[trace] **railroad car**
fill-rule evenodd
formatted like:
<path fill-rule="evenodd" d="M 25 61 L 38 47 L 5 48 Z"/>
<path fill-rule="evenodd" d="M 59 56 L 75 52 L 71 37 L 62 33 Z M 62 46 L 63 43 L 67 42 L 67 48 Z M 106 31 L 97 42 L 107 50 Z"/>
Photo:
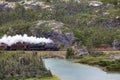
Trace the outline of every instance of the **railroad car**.
<path fill-rule="evenodd" d="M 41 43 L 37 44 L 23 43 L 17 43 L 12 45 L 8 45 L 4 43 L 0 43 L 0 50 L 31 50 L 44 51 L 58 51 L 59 49 L 57 45 L 53 43 Z"/>

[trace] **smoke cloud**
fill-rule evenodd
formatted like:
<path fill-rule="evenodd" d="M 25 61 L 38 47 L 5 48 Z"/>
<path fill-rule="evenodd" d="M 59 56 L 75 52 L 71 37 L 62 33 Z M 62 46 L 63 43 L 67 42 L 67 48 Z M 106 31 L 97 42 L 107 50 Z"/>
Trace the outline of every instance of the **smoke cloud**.
<path fill-rule="evenodd" d="M 22 35 L 20 35 L 10 36 L 5 35 L 1 38 L 0 39 L 0 43 L 4 43 L 9 45 L 10 46 L 14 44 L 19 42 L 23 43 L 24 42 L 32 44 L 33 42 L 33 44 L 44 43 L 52 43 L 53 41 L 51 39 L 47 38 L 40 37 L 40 38 L 33 36 L 29 36 L 26 34 Z"/>

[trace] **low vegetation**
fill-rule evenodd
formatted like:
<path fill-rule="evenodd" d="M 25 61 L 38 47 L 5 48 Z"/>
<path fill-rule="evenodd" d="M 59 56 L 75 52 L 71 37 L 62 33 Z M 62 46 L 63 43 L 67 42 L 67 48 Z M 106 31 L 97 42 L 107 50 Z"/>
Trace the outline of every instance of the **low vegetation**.
<path fill-rule="evenodd" d="M 59 77 L 54 76 L 52 77 L 47 77 L 38 79 L 34 78 L 26 79 L 27 80 L 61 80 L 57 78 Z"/>
<path fill-rule="evenodd" d="M 68 48 L 66 54 L 66 58 L 68 59 L 73 57 L 74 55 L 74 50 L 73 52 L 72 48 Z"/>
<path fill-rule="evenodd" d="M 44 77 L 52 77 L 52 76 L 51 72 L 46 69 L 41 58 L 41 57 L 38 56 L 37 53 L 30 54 L 26 54 L 23 52 L 16 52 L 12 53 L 0 53 L 0 79 L 4 80 L 8 80 L 7 79 L 11 80 L 16 79 L 14 80 L 21 79 L 34 78 L 38 79 L 36 78 L 40 79 Z"/>
<path fill-rule="evenodd" d="M 75 61 L 80 63 L 92 65 L 97 65 L 101 67 L 105 70 L 110 71 L 115 71 L 120 72 L 120 66 L 119 68 L 120 64 L 120 59 L 111 59 L 109 55 L 104 53 L 99 52 L 101 53 L 96 52 L 98 53 L 91 53 L 90 55 L 84 56 L 79 57 L 77 61 Z"/>

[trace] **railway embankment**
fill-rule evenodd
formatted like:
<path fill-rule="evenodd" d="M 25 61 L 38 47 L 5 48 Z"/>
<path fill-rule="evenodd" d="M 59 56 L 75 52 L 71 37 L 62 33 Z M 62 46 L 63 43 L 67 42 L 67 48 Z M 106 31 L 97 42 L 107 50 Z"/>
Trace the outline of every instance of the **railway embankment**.
<path fill-rule="evenodd" d="M 5 53 L 9 54 L 14 53 L 22 53 L 30 55 L 34 53 L 35 53 L 39 54 L 37 55 L 43 58 L 54 58 L 65 59 L 66 57 L 66 51 L 0 51 L 0 53 Z"/>

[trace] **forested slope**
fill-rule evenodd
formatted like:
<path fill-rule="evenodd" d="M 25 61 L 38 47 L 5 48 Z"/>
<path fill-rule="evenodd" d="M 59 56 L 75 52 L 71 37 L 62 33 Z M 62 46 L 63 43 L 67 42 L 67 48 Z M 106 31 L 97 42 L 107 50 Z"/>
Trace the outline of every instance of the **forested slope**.
<path fill-rule="evenodd" d="M 89 47 L 97 46 L 103 44 L 110 44 L 111 46 L 112 41 L 116 39 L 120 40 L 120 1 L 118 0 L 94 0 L 96 1 L 88 0 L 71 0 L 67 1 L 61 0 L 37 0 L 33 1 L 36 5 L 31 2 L 31 4 L 28 4 L 22 0 L 6 0 L 7 3 L 15 4 L 15 6 L 13 7 L 7 7 L 3 5 L 8 5 L 1 2 L 0 5 L 0 36 L 2 36 L 5 34 L 10 35 L 21 34 L 25 34 L 37 36 L 42 36 L 51 37 L 54 41 L 56 38 L 55 35 L 58 34 L 56 35 L 60 34 L 60 37 L 57 36 L 57 40 L 56 40 L 57 42 L 59 37 L 59 41 L 58 43 L 62 41 L 60 40 L 64 40 L 62 44 L 67 43 L 65 44 L 70 44 L 74 38 L 75 41 L 79 41 L 81 44 L 86 46 Z M 63 25 L 59 27 L 57 23 L 62 23 Z M 70 40 L 71 38 L 70 42 L 66 36 L 67 35 L 67 37 L 71 37 Z M 51 21 L 53 21 L 52 25 L 49 25 Z M 40 4 L 39 2 L 42 2 L 42 7 Z M 73 37 L 72 33 L 74 34 L 75 38 Z M 41 25 L 36 25 L 39 23 Z M 67 33 L 69 33 L 69 35 L 66 34 Z M 46 20 L 47 22 L 47 23 L 45 22 Z M 56 23 L 56 25 L 53 24 Z M 37 4 L 38 3 L 39 3 L 39 5 Z M 26 7 L 27 5 L 27 9 Z"/>

